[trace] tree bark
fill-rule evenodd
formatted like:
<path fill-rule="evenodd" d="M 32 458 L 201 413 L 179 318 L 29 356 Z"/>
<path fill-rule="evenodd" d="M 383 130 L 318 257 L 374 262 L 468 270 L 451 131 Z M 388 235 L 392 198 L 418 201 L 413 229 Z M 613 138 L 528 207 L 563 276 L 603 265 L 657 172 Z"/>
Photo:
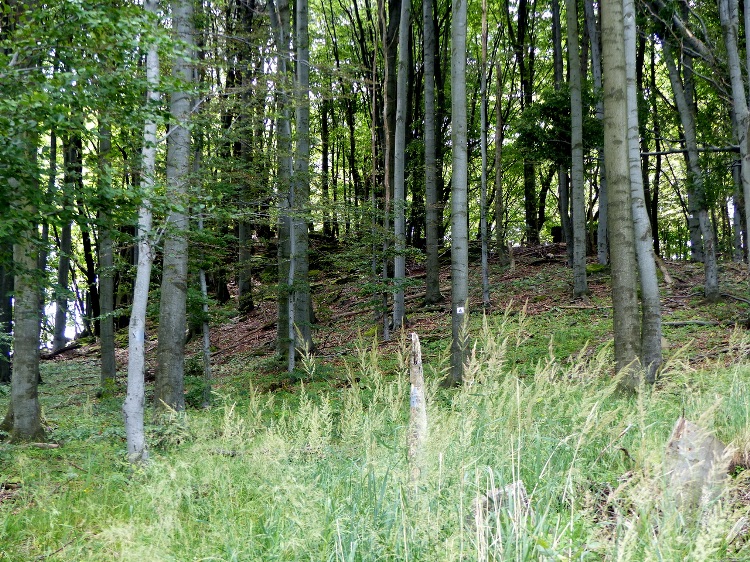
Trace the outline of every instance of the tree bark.
<path fill-rule="evenodd" d="M 738 48 L 738 0 L 719 0 L 719 13 L 727 54 L 727 63 L 730 78 L 733 104 L 732 109 L 734 115 L 735 133 L 740 148 L 742 193 L 746 206 L 750 201 L 750 130 L 750 111 L 748 106 Z M 750 214 L 745 207 L 745 232 L 750 234 Z M 746 42 L 750 35 L 750 29 L 745 28 Z M 747 264 L 750 268 L 750 259 Z"/>
<path fill-rule="evenodd" d="M 646 383 L 654 384 L 658 369 L 662 363 L 662 323 L 658 282 L 650 222 L 646 207 L 640 153 L 640 140 L 636 76 L 636 14 L 633 0 L 623 0 L 627 92 L 628 148 L 632 209 L 636 252 L 641 292 L 641 363 L 644 367 Z"/>
<path fill-rule="evenodd" d="M 639 380 L 638 369 L 640 336 L 637 295 L 636 262 L 634 244 L 629 163 L 628 159 L 626 79 L 626 57 L 624 46 L 623 6 L 621 2 L 610 2 L 602 6 L 602 18 L 604 94 L 604 149 L 607 166 L 607 180 L 610 198 L 608 208 L 612 287 L 615 365 L 617 373 L 622 375 L 622 386 L 629 391 L 636 390 Z"/>
<path fill-rule="evenodd" d="M 105 216 L 112 203 L 109 193 L 111 186 L 111 165 L 110 161 L 111 141 L 111 128 L 108 122 L 100 120 L 99 125 L 98 181 L 99 253 L 99 297 L 100 301 L 101 385 L 103 389 L 115 380 L 116 374 L 114 316 L 114 254 L 112 232 L 109 218 Z"/>
<path fill-rule="evenodd" d="M 10 344 L 12 337 L 12 296 L 13 284 L 12 261 L 12 245 L 8 239 L 2 239 L 0 242 L 0 384 L 10 384 L 11 380 L 11 367 L 10 352 L 11 348 Z"/>
<path fill-rule="evenodd" d="M 481 154 L 480 189 L 480 223 L 481 257 L 482 295 L 484 309 L 489 308 L 490 303 L 488 248 L 487 201 L 487 164 L 488 160 L 487 149 L 488 122 L 487 111 L 487 50 L 488 34 L 487 11 L 487 0 L 482 0 L 481 31 L 480 95 L 480 150 Z M 497 100 L 498 105 L 501 100 Z"/>
<path fill-rule="evenodd" d="M 664 57 L 668 70 L 671 83 L 683 130 L 688 164 L 688 186 L 691 202 L 694 209 L 702 238 L 705 280 L 704 295 L 710 301 L 714 302 L 720 298 L 718 283 L 718 269 L 716 259 L 715 239 L 708 212 L 702 171 L 700 167 L 695 126 L 695 116 L 687 97 L 683 85 L 680 80 L 672 52 L 672 46 L 667 38 L 663 43 Z"/>
<path fill-rule="evenodd" d="M 156 379 L 154 389 L 154 406 L 158 412 L 167 408 L 177 411 L 184 410 L 184 351 L 186 327 L 186 317 L 188 258 L 188 230 L 190 157 L 191 151 L 191 134 L 188 124 L 191 108 L 190 86 L 194 80 L 191 58 L 194 44 L 193 0 L 172 0 L 172 13 L 175 38 L 184 44 L 188 50 L 186 56 L 177 56 L 173 63 L 173 78 L 179 81 L 179 89 L 171 94 L 170 105 L 171 128 L 167 146 L 167 198 L 173 206 L 169 214 L 164 240 L 164 251 L 159 318 Z"/>
<path fill-rule="evenodd" d="M 576 298 L 589 293 L 586 276 L 586 231 L 585 198 L 583 150 L 583 109 L 581 89 L 581 74 L 579 53 L 577 4 L 576 0 L 566 0 L 567 29 L 568 39 L 568 61 L 571 104 L 571 140 L 572 160 L 571 173 L 573 252 L 573 261 L 572 265 L 574 284 L 573 294 Z"/>
<path fill-rule="evenodd" d="M 406 247 L 405 230 L 405 207 L 406 203 L 405 176 L 406 150 L 407 92 L 407 83 L 409 72 L 409 43 L 411 19 L 411 0 L 403 0 L 401 4 L 399 38 L 399 51 L 398 62 L 394 154 L 394 240 L 395 244 L 394 269 L 394 288 L 393 329 L 399 329 L 405 321 L 404 285 L 405 277 L 405 251 Z"/>
<path fill-rule="evenodd" d="M 424 70 L 425 90 L 424 94 L 425 114 L 424 132 L 425 152 L 426 234 L 426 287 L 425 304 L 436 304 L 444 299 L 440 292 L 439 279 L 440 268 L 439 259 L 439 239 L 440 235 L 439 214 L 439 200 L 437 180 L 438 175 L 436 145 L 435 74 L 435 65 L 436 47 L 435 28 L 433 18 L 433 0 L 423 0 L 424 58 Z"/>
<path fill-rule="evenodd" d="M 146 62 L 146 76 L 149 89 L 147 99 L 151 113 L 145 121 L 142 155 L 141 189 L 143 198 L 139 212 L 137 235 L 138 257 L 129 329 L 127 389 L 123 407 L 124 420 L 126 435 L 128 459 L 133 465 L 148 461 L 148 450 L 146 445 L 144 423 L 145 397 L 145 369 L 146 313 L 153 257 L 151 236 L 152 216 L 150 198 L 153 193 L 156 155 L 157 129 L 155 114 L 160 102 L 158 87 L 160 78 L 159 71 L 158 45 L 153 41 L 148 47 Z M 145 0 L 144 9 L 154 15 L 158 13 L 158 0 Z"/>
<path fill-rule="evenodd" d="M 603 151 L 600 146 L 597 151 L 599 166 L 599 195 L 598 202 L 599 210 L 597 232 L 597 259 L 600 264 L 605 264 L 609 263 L 608 216 L 607 208 L 608 200 L 606 165 Z M 593 0 L 584 0 L 585 20 L 591 46 L 592 71 L 595 91 L 602 92 L 602 80 L 600 36 L 593 4 Z M 597 118 L 603 121 L 604 117 L 603 102 L 600 98 L 596 105 Z"/>
<path fill-rule="evenodd" d="M 39 357 L 40 327 L 39 308 L 40 294 L 37 275 L 38 258 L 37 251 L 37 226 L 33 225 L 20 234 L 13 246 L 13 257 L 16 270 L 15 275 L 13 339 L 13 364 L 11 390 L 11 398 L 13 418 L 13 428 L 11 432 L 11 442 L 43 441 L 46 435 L 41 424 L 41 412 L 38 397 Z"/>
<path fill-rule="evenodd" d="M 453 153 L 452 166 L 451 246 L 452 324 L 451 370 L 447 383 L 454 385 L 462 383 L 467 352 L 469 307 L 468 294 L 468 201 L 467 197 L 468 167 L 466 95 L 466 55 L 467 9 L 466 0 L 453 0 L 452 5 L 451 40 L 451 52 L 452 130 L 451 137 Z"/>
<path fill-rule="evenodd" d="M 299 335 L 299 341 L 295 341 L 297 349 L 312 351 L 313 347 L 311 324 L 312 307 L 308 275 L 309 267 L 308 255 L 309 241 L 307 217 L 310 200 L 310 174 L 309 170 L 310 150 L 309 107 L 309 39 L 308 0 L 297 0 L 296 9 L 296 37 L 297 59 L 296 105 L 295 109 L 296 119 L 297 142 L 295 148 L 295 168 L 292 180 L 294 192 L 291 204 L 292 214 L 292 243 L 291 252 L 294 268 L 293 290 L 294 312 L 294 320 L 292 324 Z"/>

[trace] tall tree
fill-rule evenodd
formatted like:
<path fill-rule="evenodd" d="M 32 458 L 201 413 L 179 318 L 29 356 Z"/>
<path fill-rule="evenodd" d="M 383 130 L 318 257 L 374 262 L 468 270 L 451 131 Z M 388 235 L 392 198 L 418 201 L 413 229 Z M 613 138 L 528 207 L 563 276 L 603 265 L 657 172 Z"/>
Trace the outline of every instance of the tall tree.
<path fill-rule="evenodd" d="M 597 149 L 599 168 L 599 190 L 598 205 L 599 209 L 597 231 L 597 259 L 600 264 L 607 264 L 609 259 L 608 222 L 608 195 L 606 165 L 603 151 L 601 147 Z M 602 92 L 602 67 L 599 30 L 595 13 L 593 0 L 584 0 L 584 4 L 586 27 L 590 41 L 591 49 L 592 70 L 595 92 Z M 597 99 L 596 112 L 598 118 L 603 121 L 604 117 L 603 99 Z"/>
<path fill-rule="evenodd" d="M 688 176 L 689 196 L 691 200 L 690 206 L 698 216 L 699 235 L 698 240 L 692 239 L 693 245 L 702 244 L 703 248 L 702 256 L 704 264 L 705 279 L 704 294 L 709 301 L 719 300 L 718 273 L 714 235 L 706 203 L 706 197 L 703 176 L 700 166 L 695 124 L 695 113 L 686 93 L 683 83 L 680 79 L 676 65 L 674 61 L 670 39 L 663 41 L 664 58 L 668 69 L 670 80 L 684 135 L 688 168 Z"/>
<path fill-rule="evenodd" d="M 567 29 L 568 41 L 568 63 L 570 86 L 571 124 L 571 142 L 572 160 L 571 171 L 573 254 L 573 260 L 572 264 L 574 284 L 573 291 L 575 298 L 589 293 L 586 275 L 586 222 L 583 147 L 583 109 L 581 89 L 581 73 L 579 53 L 577 0 L 566 0 Z"/>
<path fill-rule="evenodd" d="M 101 313 L 100 326 L 101 356 L 101 385 L 104 389 L 109 382 L 113 382 L 116 376 L 114 316 L 114 248 L 111 223 L 105 215 L 105 210 L 111 206 L 111 171 L 110 156 L 112 143 L 111 138 L 111 126 L 105 118 L 100 118 L 99 127 L 98 174 L 98 193 L 99 245 L 98 243 L 99 264 L 98 268 L 100 308 Z"/>
<path fill-rule="evenodd" d="M 466 69 L 467 0 L 453 0 L 452 5 L 451 40 L 451 125 L 452 163 L 451 198 L 451 277 L 452 325 L 451 370 L 448 383 L 456 385 L 462 383 L 467 351 L 469 307 L 468 296 L 468 201 L 467 197 L 468 177 Z"/>
<path fill-rule="evenodd" d="M 189 124 L 191 109 L 191 89 L 194 79 L 193 64 L 194 28 L 192 0 L 172 0 L 172 15 L 175 38 L 185 45 L 185 50 L 177 55 L 174 61 L 172 74 L 178 85 L 177 89 L 171 93 L 170 106 L 170 134 L 167 140 L 167 196 L 171 204 L 164 240 L 164 251 L 159 318 L 156 380 L 154 390 L 155 407 L 159 410 L 166 407 L 178 411 L 185 409 L 184 388 L 184 343 L 185 345 L 188 259 L 189 198 L 191 136 Z"/>
<path fill-rule="evenodd" d="M 277 251 L 278 273 L 277 316 L 277 336 L 276 351 L 283 358 L 287 358 L 289 371 L 293 370 L 295 350 L 294 317 L 294 305 L 291 297 L 294 279 L 294 269 L 291 265 L 292 216 L 291 209 L 293 195 L 292 184 L 292 146 L 290 116 L 290 97 L 287 93 L 291 86 L 288 69 L 290 54 L 289 46 L 290 36 L 290 9 L 288 0 L 278 0 L 277 4 L 269 0 L 268 6 L 277 52 L 276 70 L 280 88 L 276 95 L 277 113 L 277 196 L 279 208 L 278 231 L 279 242 Z"/>
<path fill-rule="evenodd" d="M 433 15 L 433 0 L 422 0 L 423 14 L 424 44 L 423 54 L 424 60 L 424 100 L 425 110 L 424 133 L 425 165 L 426 223 L 425 227 L 426 237 L 426 289 L 425 300 L 426 304 L 432 304 L 440 302 L 443 298 L 440 292 L 439 279 L 440 266 L 439 261 L 439 239 L 440 231 L 438 207 L 439 203 L 436 132 L 435 81 L 436 39 Z"/>
<path fill-rule="evenodd" d="M 296 9 L 296 75 L 295 94 L 296 135 L 294 174 L 292 178 L 293 194 L 291 198 L 292 222 L 292 241 L 291 252 L 294 269 L 293 287 L 294 315 L 294 326 L 301 339 L 296 342 L 296 347 L 302 350 L 312 350 L 313 346 L 311 325 L 312 307 L 308 274 L 309 270 L 308 250 L 309 246 L 308 218 L 310 199 L 310 163 L 309 90 L 309 33 L 308 4 L 307 0 L 297 0 Z"/>
<path fill-rule="evenodd" d="M 602 4 L 602 28 L 604 119 L 604 148 L 609 196 L 608 213 L 612 284 L 615 364 L 617 372 L 623 374 L 623 387 L 633 391 L 638 385 L 637 363 L 640 353 L 640 337 L 637 296 L 636 263 L 634 244 L 629 163 L 628 159 L 626 77 L 626 55 L 624 45 L 623 4 L 619 1 Z"/>
<path fill-rule="evenodd" d="M 741 162 L 741 169 L 740 174 L 745 205 L 750 201 L 750 109 L 748 105 L 738 48 L 739 39 L 738 34 L 738 0 L 718 0 L 720 20 L 727 52 L 727 63 L 731 85 L 732 99 L 733 122 L 736 136 L 738 140 Z M 750 10 L 746 9 L 745 44 L 750 36 L 750 30 L 747 25 L 750 21 Z M 750 213 L 745 208 L 745 231 L 750 234 Z M 746 55 L 750 58 L 750 48 Z M 750 268 L 750 260 L 748 262 Z"/>
<path fill-rule="evenodd" d="M 405 191 L 406 135 L 407 105 L 407 86 L 409 71 L 410 54 L 411 0 L 402 0 L 401 5 L 399 39 L 399 50 L 397 80 L 396 111 L 394 155 L 394 239 L 395 243 L 394 270 L 394 280 L 395 286 L 393 316 L 393 326 L 395 330 L 401 327 L 405 320 L 405 302 L 404 295 L 406 235 L 405 230 L 405 208 L 406 202 Z"/>
<path fill-rule="evenodd" d="M 628 154 L 630 174 L 632 210 L 634 225 L 634 235 L 641 293 L 641 362 L 646 370 L 646 382 L 652 385 L 655 381 L 656 373 L 662 362 L 662 328 L 660 298 L 651 228 L 646 206 L 640 152 L 640 132 L 639 128 L 636 69 L 636 12 L 633 0 L 623 0 L 627 92 L 628 132 Z"/>
<path fill-rule="evenodd" d="M 141 179 L 142 199 L 138 217 L 137 241 L 138 257 L 129 329 L 127 389 L 123 407 L 123 411 L 126 434 L 128 458 L 131 463 L 138 464 L 148 460 L 148 451 L 145 438 L 144 420 L 145 400 L 145 367 L 146 313 L 153 257 L 152 248 L 152 213 L 150 197 L 154 191 L 157 138 L 156 114 L 159 108 L 160 100 L 159 88 L 160 74 L 157 38 L 151 36 L 146 56 L 146 76 L 149 90 L 147 96 L 149 113 L 144 124 Z M 154 34 L 156 34 L 158 6 L 158 0 L 145 0 L 144 5 L 145 11 L 154 19 Z"/>
<path fill-rule="evenodd" d="M 483 306 L 487 309 L 490 305 L 488 247 L 487 202 L 487 144 L 488 126 L 487 107 L 488 103 L 487 94 L 487 53 L 488 33 L 487 10 L 487 0 L 482 0 L 481 29 L 480 91 L 480 145 L 481 159 L 480 182 L 480 225 L 482 292 Z"/>

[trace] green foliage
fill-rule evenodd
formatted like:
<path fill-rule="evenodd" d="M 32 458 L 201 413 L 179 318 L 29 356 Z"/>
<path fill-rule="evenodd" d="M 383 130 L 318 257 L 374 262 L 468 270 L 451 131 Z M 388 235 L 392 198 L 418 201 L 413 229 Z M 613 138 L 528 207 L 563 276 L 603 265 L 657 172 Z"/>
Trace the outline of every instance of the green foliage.
<path fill-rule="evenodd" d="M 539 100 L 525 109 L 517 124 L 519 147 L 531 155 L 533 160 L 547 160 L 559 165 L 570 166 L 571 154 L 570 95 L 566 86 L 556 90 L 548 88 L 541 92 Z M 582 90 L 583 106 L 583 130 L 584 150 L 590 150 L 603 144 L 603 130 L 601 122 L 595 115 L 596 97 L 589 87 Z"/>

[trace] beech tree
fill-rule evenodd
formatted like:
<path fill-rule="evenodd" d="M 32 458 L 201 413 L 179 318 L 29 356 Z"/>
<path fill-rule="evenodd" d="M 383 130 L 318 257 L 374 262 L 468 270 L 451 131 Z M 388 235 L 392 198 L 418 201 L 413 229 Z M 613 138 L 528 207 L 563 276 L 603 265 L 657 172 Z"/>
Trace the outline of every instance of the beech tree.
<path fill-rule="evenodd" d="M 451 38 L 451 79 L 452 101 L 451 138 L 452 152 L 451 209 L 451 291 L 452 325 L 451 370 L 448 382 L 453 385 L 462 383 L 468 343 L 468 324 L 469 312 L 468 289 L 468 210 L 467 189 L 468 177 L 466 90 L 466 51 L 467 9 L 466 0 L 453 0 L 452 7 Z"/>
<path fill-rule="evenodd" d="M 617 373 L 623 373 L 623 386 L 633 391 L 638 385 L 637 364 L 640 353 L 636 271 L 637 267 L 635 255 L 631 197 L 630 173 L 627 148 L 628 144 L 626 57 L 624 41 L 623 4 L 618 1 L 602 5 L 602 29 L 604 116 L 604 154 L 607 165 L 607 183 L 609 191 L 608 220 L 611 263 L 615 361 Z"/>
<path fill-rule="evenodd" d="M 149 89 L 147 99 L 149 112 L 144 125 L 143 138 L 141 183 L 142 199 L 138 217 L 138 259 L 129 329 L 127 389 L 123 406 L 124 422 L 126 434 L 128 458 L 131 463 L 138 464 L 148 460 L 148 451 L 145 439 L 144 417 L 145 403 L 145 369 L 146 315 L 153 258 L 152 221 L 151 195 L 154 191 L 157 141 L 157 129 L 156 114 L 161 98 L 159 91 L 160 74 L 158 50 L 156 38 L 151 36 L 146 56 L 146 76 Z M 145 0 L 144 9 L 152 16 L 154 23 L 154 36 L 157 25 L 158 0 Z"/>
<path fill-rule="evenodd" d="M 171 121 L 169 135 L 167 139 L 167 196 L 171 206 L 164 238 L 164 252 L 159 315 L 156 379 L 154 400 L 157 409 L 168 408 L 179 411 L 185 409 L 184 390 L 184 349 L 186 325 L 186 307 L 188 275 L 188 233 L 191 138 L 189 123 L 191 108 L 191 94 L 189 90 L 194 80 L 193 63 L 194 26 L 192 0 L 173 0 L 172 5 L 172 16 L 174 32 L 177 39 L 187 46 L 187 51 L 177 56 L 173 62 L 173 76 L 179 83 L 178 89 L 171 93 L 170 108 Z"/>

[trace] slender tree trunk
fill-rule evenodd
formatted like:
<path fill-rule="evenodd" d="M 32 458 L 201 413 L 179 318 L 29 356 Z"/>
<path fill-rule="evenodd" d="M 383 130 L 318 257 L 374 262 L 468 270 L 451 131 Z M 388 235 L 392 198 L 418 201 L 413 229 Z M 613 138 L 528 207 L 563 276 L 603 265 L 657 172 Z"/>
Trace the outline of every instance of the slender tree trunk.
<path fill-rule="evenodd" d="M 436 125 L 435 94 L 435 71 L 436 43 L 433 15 L 433 0 L 423 0 L 424 55 L 425 107 L 424 139 L 425 145 L 426 242 L 426 289 L 425 304 L 434 304 L 443 300 L 443 296 L 440 292 L 439 277 L 440 270 L 439 257 L 439 239 L 440 235 L 439 214 L 439 201 L 437 180 Z"/>
<path fill-rule="evenodd" d="M 8 239 L 2 239 L 0 242 L 0 384 L 10 384 L 11 380 L 10 346 L 10 342 L 12 338 L 12 296 L 13 284 L 12 261 L 12 245 Z"/>
<path fill-rule="evenodd" d="M 482 296 L 485 309 L 490 307 L 488 249 L 487 202 L 487 140 L 488 128 L 487 105 L 487 49 L 488 35 L 487 12 L 487 0 L 482 0 L 481 64 L 480 69 L 480 150 L 481 154 L 480 201 L 480 227 L 481 251 Z M 497 100 L 498 105 L 501 100 Z"/>
<path fill-rule="evenodd" d="M 642 315 L 641 334 L 641 363 L 646 370 L 645 377 L 648 384 L 655 383 L 656 373 L 662 362 L 662 326 L 659 289 L 650 223 L 646 207 L 640 153 L 640 141 L 636 76 L 636 14 L 633 0 L 623 0 L 627 93 L 628 147 L 631 194 L 636 252 L 641 293 L 641 311 Z"/>
<path fill-rule="evenodd" d="M 276 99 L 278 116 L 277 121 L 277 159 L 278 163 L 277 180 L 277 196 L 279 208 L 278 231 L 278 283 L 277 306 L 277 330 L 276 351 L 283 358 L 288 359 L 290 372 L 294 367 L 294 355 L 293 308 L 290 304 L 294 271 L 290 266 L 291 255 L 292 223 L 291 213 L 292 195 L 292 154 L 290 112 L 290 97 L 285 93 L 292 87 L 288 69 L 290 54 L 289 48 L 290 28 L 290 10 L 288 0 L 279 0 L 277 6 L 269 1 L 268 7 L 278 54 L 277 59 L 277 74 L 281 87 Z"/>
<path fill-rule="evenodd" d="M 167 408 L 178 411 L 184 410 L 184 349 L 185 345 L 188 259 L 188 243 L 187 239 L 189 202 L 188 198 L 190 169 L 191 135 L 188 123 L 190 118 L 191 100 L 189 89 L 193 81 L 192 50 L 194 42 L 193 0 L 172 0 L 172 14 L 175 37 L 186 45 L 188 50 L 187 56 L 178 56 L 173 63 L 173 77 L 179 80 L 183 88 L 172 93 L 170 103 L 171 128 L 167 148 L 167 195 L 173 207 L 170 211 L 164 241 L 164 251 L 159 318 L 156 379 L 154 389 L 154 405 L 157 411 Z"/>
<path fill-rule="evenodd" d="M 566 250 L 568 258 L 568 265 L 572 267 L 574 262 L 573 249 L 573 232 L 570 211 L 570 188 L 568 179 L 568 170 L 564 164 L 560 164 L 557 171 L 558 185 L 558 208 L 563 236 L 563 239 L 566 243 Z M 560 5 L 559 0 L 552 0 L 552 30 L 554 81 L 555 91 L 560 91 L 563 84 L 563 56 Z M 568 46 L 569 54 L 572 49 Z M 578 55 L 573 55 L 569 57 L 572 61 L 572 57 Z M 580 65 L 578 71 L 580 75 Z"/>
<path fill-rule="evenodd" d="M 506 249 L 505 232 L 505 201 L 502 186 L 503 177 L 502 162 L 503 127 L 503 117 L 501 100 L 503 91 L 502 76 L 499 60 L 496 67 L 496 112 L 495 135 L 495 167 L 494 190 L 494 210 L 496 230 L 496 241 L 499 260 L 502 265 L 508 265 L 509 261 L 508 253 Z"/>
<path fill-rule="evenodd" d="M 623 6 L 621 2 L 611 2 L 602 6 L 603 68 L 604 80 L 604 147 L 609 194 L 608 218 L 612 279 L 614 344 L 616 371 L 623 374 L 622 384 L 625 389 L 636 390 L 638 383 L 638 372 L 637 365 L 640 353 L 640 332 L 639 328 L 636 273 L 637 265 L 635 257 L 627 135 L 626 58 L 624 42 Z"/>
<path fill-rule="evenodd" d="M 574 283 L 573 293 L 576 298 L 589 293 L 586 276 L 586 223 L 583 148 L 583 110 L 581 88 L 581 74 L 579 53 L 577 4 L 576 0 L 566 0 L 567 27 L 568 41 L 568 65 L 570 78 L 571 112 L 571 143 L 572 155 L 571 180 L 572 202 L 573 260 L 572 264 Z"/>
<path fill-rule="evenodd" d="M 695 127 L 695 117 L 678 74 L 669 40 L 663 42 L 664 57 L 668 70 L 676 103 L 683 128 L 688 166 L 690 197 L 694 204 L 702 237 L 705 280 L 704 294 L 709 301 L 715 301 L 719 299 L 718 274 L 716 259 L 715 238 L 706 206 L 705 189 L 703 183 L 703 176 L 700 166 Z"/>
<path fill-rule="evenodd" d="M 55 310 L 54 329 L 52 345 L 53 351 L 57 351 L 65 347 L 67 340 L 65 333 L 67 322 L 70 263 L 70 258 L 72 251 L 72 226 L 67 210 L 64 213 L 65 218 L 60 230 L 57 281 L 54 292 Z M 77 180 L 77 165 L 80 159 L 76 154 L 77 148 L 75 140 L 72 135 L 63 141 L 64 159 L 65 166 L 62 199 L 64 208 L 68 209 L 72 206 L 73 194 Z"/>
<path fill-rule="evenodd" d="M 109 218 L 105 216 L 107 210 L 112 204 L 109 194 L 111 183 L 110 155 L 111 147 L 111 129 L 108 122 L 100 120 L 99 125 L 98 180 L 98 193 L 99 242 L 99 293 L 101 317 L 100 322 L 101 360 L 101 384 L 102 388 L 115 380 L 116 374 L 114 316 L 114 255 L 112 233 Z"/>
<path fill-rule="evenodd" d="M 406 200 L 405 177 L 406 143 L 407 97 L 407 84 L 409 72 L 409 44 L 411 20 L 411 0 L 402 0 L 401 5 L 399 39 L 399 49 L 397 82 L 394 158 L 394 241 L 395 245 L 394 270 L 394 281 L 395 287 L 393 317 L 393 329 L 399 329 L 405 321 L 405 306 L 403 285 L 405 280 L 405 251 L 406 247 L 405 228 L 405 208 Z"/>
<path fill-rule="evenodd" d="M 452 0 L 451 44 L 452 138 L 452 185 L 451 242 L 452 324 L 451 367 L 448 383 L 453 385 L 462 383 L 467 352 L 469 307 L 468 296 L 468 203 L 467 194 L 468 168 L 466 94 L 466 54 L 467 8 L 466 0 Z"/>
<path fill-rule="evenodd" d="M 157 126 L 154 113 L 147 118 L 145 123 L 142 156 L 141 188 L 143 197 L 138 218 L 137 240 L 138 250 L 137 267 L 129 329 L 127 390 L 123 410 L 127 442 L 128 460 L 135 465 L 148 461 L 148 450 L 146 445 L 144 423 L 145 395 L 145 369 L 146 313 L 153 257 L 151 236 L 152 218 L 150 199 L 154 189 L 155 159 L 156 161 Z M 158 45 L 153 41 L 148 48 L 146 62 L 146 76 L 149 89 L 148 100 L 151 111 L 155 112 L 160 102 L 160 95 L 158 91 L 159 77 Z M 158 13 L 158 0 L 145 0 L 144 9 L 153 14 Z"/>
<path fill-rule="evenodd" d="M 598 204 L 599 208 L 597 238 L 597 259 L 600 264 L 607 264 L 609 260 L 608 219 L 608 198 L 606 164 L 603 151 L 600 147 L 597 151 L 599 164 L 599 199 Z M 600 38 L 594 9 L 593 0 L 584 0 L 585 18 L 591 45 L 592 70 L 595 91 L 602 92 L 602 80 Z M 603 100 L 597 100 L 596 110 L 597 118 L 603 121 L 604 117 L 604 111 Z"/>
<path fill-rule="evenodd" d="M 308 275 L 309 264 L 308 259 L 308 251 L 309 243 L 307 215 L 309 211 L 310 193 L 310 175 L 309 171 L 310 149 L 309 110 L 309 41 L 308 4 L 307 0 L 297 0 L 296 13 L 297 80 L 296 85 L 296 122 L 297 140 L 295 154 L 295 168 L 292 180 L 294 191 L 292 206 L 292 244 L 291 253 L 294 265 L 293 293 L 294 307 L 294 320 L 293 325 L 299 333 L 300 339 L 296 346 L 300 349 L 313 351 L 311 324 L 312 307 Z"/>
<path fill-rule="evenodd" d="M 719 13 L 727 54 L 727 63 L 731 84 L 735 130 L 739 145 L 741 162 L 741 179 L 743 196 L 746 206 L 750 201 L 750 132 L 748 128 L 750 124 L 750 112 L 748 106 L 738 49 L 738 0 L 719 0 Z M 745 208 L 745 231 L 750 234 L 750 212 Z M 746 25 L 745 34 L 745 40 L 750 39 L 750 30 Z M 747 19 L 749 10 L 745 9 L 746 15 Z M 750 268 L 750 259 L 748 263 Z"/>

